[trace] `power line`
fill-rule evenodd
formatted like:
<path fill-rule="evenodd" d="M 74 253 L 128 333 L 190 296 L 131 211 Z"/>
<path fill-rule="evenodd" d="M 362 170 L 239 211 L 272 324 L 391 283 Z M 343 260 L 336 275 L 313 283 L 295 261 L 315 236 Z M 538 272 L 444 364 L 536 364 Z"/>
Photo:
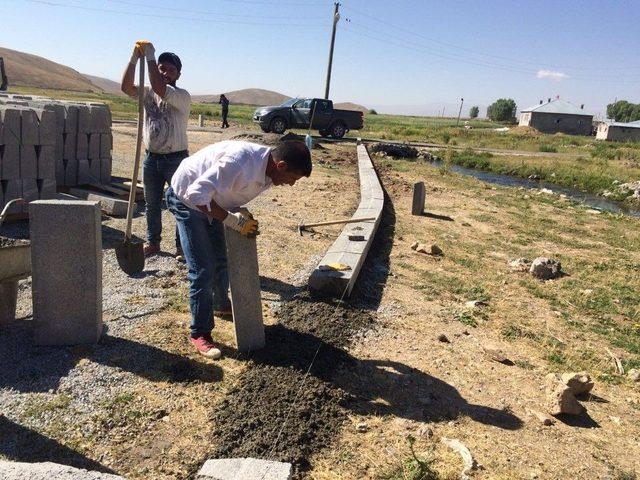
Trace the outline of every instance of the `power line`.
<path fill-rule="evenodd" d="M 184 20 L 208 23 L 231 24 L 235 24 L 261 26 L 276 26 L 297 27 L 312 28 L 314 27 L 321 28 L 324 26 L 317 24 L 282 23 L 264 22 L 252 22 L 246 21 L 224 20 L 209 19 L 197 17 L 189 17 L 173 15 L 166 15 L 125 11 L 77 5 L 72 5 L 59 3 L 46 0 L 23 0 L 27 2 L 41 4 L 54 7 L 59 7 L 76 9 L 88 11 L 105 13 L 154 18 L 159 18 L 177 20 Z"/>
<path fill-rule="evenodd" d="M 344 8 L 352 11 L 358 14 L 369 18 L 377 22 L 391 27 L 397 30 L 403 31 L 410 34 L 424 39 L 437 44 L 468 52 L 478 56 L 490 57 L 517 63 L 539 66 L 541 62 L 536 62 L 482 52 L 476 51 L 472 49 L 451 43 L 442 41 L 388 22 L 377 17 L 345 5 Z M 563 66 L 548 64 L 549 68 L 563 69 L 568 70 L 585 70 L 600 71 L 621 70 L 628 71 L 632 69 L 640 69 L 640 66 L 611 67 L 611 68 L 606 67 L 598 68 L 579 66 Z"/>
<path fill-rule="evenodd" d="M 206 10 L 194 10 L 179 8 L 160 6 L 156 4 L 152 4 L 136 2 L 125 0 L 108 0 L 113 3 L 118 3 L 126 5 L 146 7 L 156 9 L 196 14 L 201 14 L 227 17 L 250 18 L 270 19 L 289 20 L 299 20 L 301 16 L 275 16 L 257 15 L 235 14 L 223 13 Z M 319 20 L 325 18 L 319 16 L 313 17 L 305 16 L 304 20 Z"/>
<path fill-rule="evenodd" d="M 529 75 L 536 75 L 539 70 L 527 69 L 524 67 L 514 66 L 467 58 L 454 54 L 446 52 L 441 52 L 432 48 L 392 34 L 384 33 L 385 37 L 370 34 L 351 30 L 350 29 L 362 30 L 363 26 L 355 24 L 353 20 L 345 31 L 351 34 L 368 38 L 384 43 L 387 45 L 392 45 L 430 55 L 452 61 L 478 66 Z M 623 82 L 619 81 L 620 75 L 609 77 L 603 77 L 579 75 L 571 75 L 570 78 L 600 82 L 610 82 L 614 81 L 618 84 L 636 84 L 640 82 L 640 79 Z M 399 40 L 400 43 L 390 40 L 390 38 Z"/>

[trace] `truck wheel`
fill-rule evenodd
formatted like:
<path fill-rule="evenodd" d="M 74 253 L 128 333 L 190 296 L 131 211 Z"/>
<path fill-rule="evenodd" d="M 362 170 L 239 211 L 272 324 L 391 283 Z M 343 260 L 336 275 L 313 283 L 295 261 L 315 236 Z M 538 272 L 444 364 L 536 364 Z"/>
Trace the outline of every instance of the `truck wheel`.
<path fill-rule="evenodd" d="M 269 127 L 260 126 L 261 130 L 265 133 L 269 133 L 270 131 Z"/>
<path fill-rule="evenodd" d="M 330 128 L 330 132 L 332 137 L 338 139 L 343 138 L 346 132 L 346 129 L 344 123 L 340 122 L 335 122 Z"/>
<path fill-rule="evenodd" d="M 319 130 L 319 133 L 322 137 L 327 138 L 331 135 L 330 134 L 327 130 Z"/>
<path fill-rule="evenodd" d="M 276 117 L 271 121 L 270 126 L 270 131 L 277 134 L 283 134 L 287 127 L 286 122 L 282 117 Z"/>

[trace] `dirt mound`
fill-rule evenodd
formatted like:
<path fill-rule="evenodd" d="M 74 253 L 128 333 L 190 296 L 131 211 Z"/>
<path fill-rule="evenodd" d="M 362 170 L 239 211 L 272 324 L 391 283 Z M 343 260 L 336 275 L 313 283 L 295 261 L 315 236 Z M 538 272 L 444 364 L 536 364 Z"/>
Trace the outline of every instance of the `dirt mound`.
<path fill-rule="evenodd" d="M 214 441 L 218 447 L 210 458 L 246 456 L 279 460 L 294 463 L 295 478 L 302 478 L 304 472 L 310 468 L 309 458 L 317 449 L 326 447 L 339 431 L 347 417 L 345 407 L 351 397 L 330 381 L 337 370 L 352 361 L 343 348 L 349 344 L 355 333 L 374 324 L 372 316 L 365 311 L 334 302 L 315 299 L 307 293 L 285 304 L 278 313 L 280 324 L 267 328 L 267 348 L 255 354 L 252 359 L 253 364 L 230 391 L 210 418 L 216 426 Z"/>
<path fill-rule="evenodd" d="M 536 136 L 540 135 L 540 132 L 534 128 L 529 126 L 517 126 L 510 128 L 508 132 L 507 133 L 511 135 L 518 135 L 522 136 L 526 135 L 531 136 Z"/>
<path fill-rule="evenodd" d="M 397 158 L 416 158 L 418 155 L 418 150 L 415 148 L 408 145 L 399 144 L 381 143 L 377 143 L 371 147 L 371 151 L 375 153 L 383 153 L 392 157 Z"/>

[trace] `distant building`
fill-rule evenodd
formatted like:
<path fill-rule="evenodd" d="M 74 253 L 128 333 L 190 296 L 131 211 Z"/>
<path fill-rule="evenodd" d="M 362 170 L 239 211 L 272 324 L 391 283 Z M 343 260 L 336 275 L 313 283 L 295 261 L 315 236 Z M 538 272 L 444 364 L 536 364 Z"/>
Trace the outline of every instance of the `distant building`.
<path fill-rule="evenodd" d="M 596 138 L 602 140 L 607 140 L 623 142 L 629 141 L 633 141 L 637 142 L 640 141 L 640 120 L 628 123 L 617 122 L 605 123 L 604 122 L 599 125 L 597 131 Z"/>
<path fill-rule="evenodd" d="M 588 114 L 583 110 L 584 104 L 579 108 L 567 101 L 557 98 L 555 99 L 550 99 L 546 102 L 542 101 L 537 105 L 521 111 L 519 125 L 532 127 L 541 132 L 548 133 L 563 133 L 575 135 L 591 135 L 592 131 L 592 127 L 593 115 Z"/>

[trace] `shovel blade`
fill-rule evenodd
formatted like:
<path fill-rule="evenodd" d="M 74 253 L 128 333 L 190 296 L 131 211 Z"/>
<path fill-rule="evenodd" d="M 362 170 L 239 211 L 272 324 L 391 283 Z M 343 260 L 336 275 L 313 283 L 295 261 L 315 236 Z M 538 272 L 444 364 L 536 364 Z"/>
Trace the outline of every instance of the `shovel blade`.
<path fill-rule="evenodd" d="M 143 243 L 141 242 L 136 242 L 126 241 L 116 247 L 116 255 L 119 266 L 128 276 L 136 275 L 142 272 L 144 268 L 145 261 Z"/>

